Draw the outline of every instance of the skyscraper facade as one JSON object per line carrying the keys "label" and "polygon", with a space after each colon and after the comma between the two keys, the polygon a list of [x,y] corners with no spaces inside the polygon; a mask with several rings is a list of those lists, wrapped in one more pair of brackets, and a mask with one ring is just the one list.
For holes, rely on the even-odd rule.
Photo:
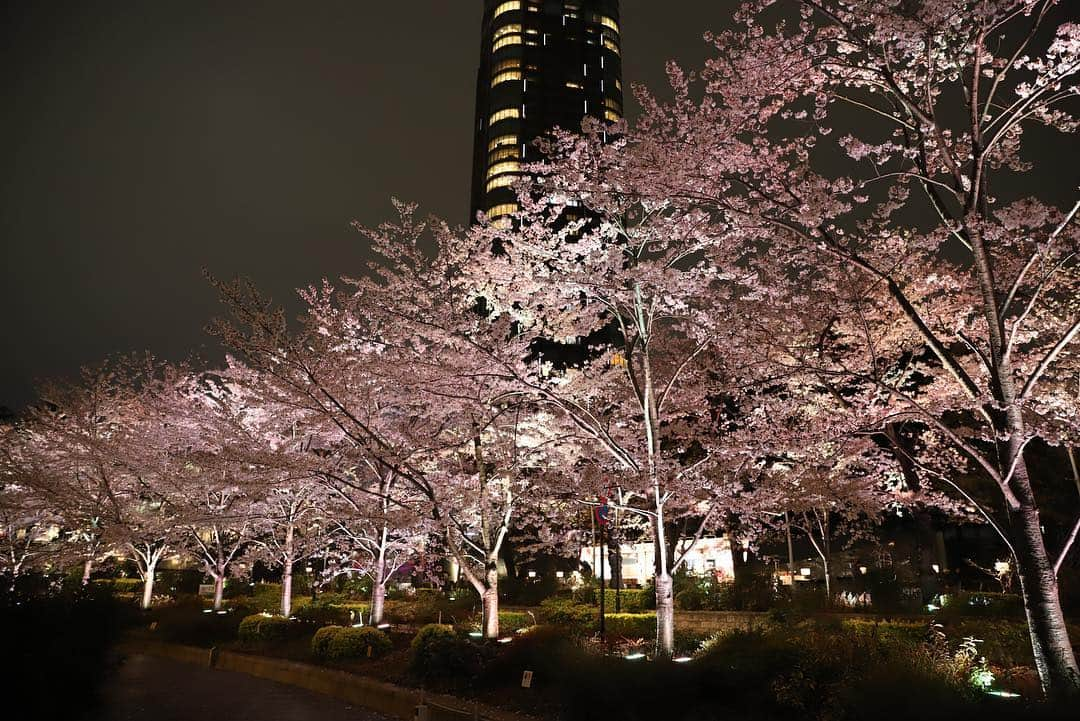
{"label": "skyscraper facade", "polygon": [[494,221],[518,210],[512,184],[521,174],[523,164],[540,160],[532,142],[555,127],[578,131],[585,116],[616,122],[623,117],[623,100],[619,0],[484,0],[481,56],[477,81],[475,135],[470,221],[481,211]]}

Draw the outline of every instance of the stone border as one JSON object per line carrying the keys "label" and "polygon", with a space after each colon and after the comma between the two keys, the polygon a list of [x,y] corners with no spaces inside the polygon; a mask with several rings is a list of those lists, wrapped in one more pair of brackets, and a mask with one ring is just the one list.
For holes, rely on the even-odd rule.
{"label": "stone border", "polygon": [[414,719],[417,706],[422,700],[428,705],[430,721],[459,721],[478,718],[484,721],[536,721],[536,718],[468,702],[449,695],[429,693],[377,680],[340,670],[276,658],[215,649],[208,649],[161,642],[128,640],[120,644],[121,650],[130,653],[142,653],[191,664],[241,673],[297,687],[342,700],[375,712],[405,720]]}

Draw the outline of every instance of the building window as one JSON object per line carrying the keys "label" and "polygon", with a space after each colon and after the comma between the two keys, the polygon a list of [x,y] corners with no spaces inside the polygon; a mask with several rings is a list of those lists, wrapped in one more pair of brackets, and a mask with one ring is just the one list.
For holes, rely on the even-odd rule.
{"label": "building window", "polygon": [[521,117],[521,110],[518,108],[509,108],[500,110],[492,114],[489,119],[489,126],[506,119],[517,119]]}
{"label": "building window", "polygon": [[492,220],[501,217],[511,215],[519,210],[518,204],[514,203],[507,203],[496,205],[490,208],[487,214],[487,217]]}
{"label": "building window", "polygon": [[594,21],[603,26],[612,30],[616,33],[620,33],[620,29],[619,26],[615,20],[607,16],[601,15],[594,16]]}
{"label": "building window", "polygon": [[497,188],[510,187],[518,179],[519,175],[507,174],[494,178],[487,183],[486,190],[488,193]]}
{"label": "building window", "polygon": [[565,87],[573,89],[581,90],[583,86],[579,83],[571,81],[567,81],[565,84]]}
{"label": "building window", "polygon": [[493,47],[493,52],[497,51],[502,48],[510,46],[521,45],[523,41],[521,35],[509,35],[494,42]]}
{"label": "building window", "polygon": [[610,122],[617,122],[621,120],[621,116],[617,113],[611,110],[605,110],[605,119]]}
{"label": "building window", "polygon": [[521,169],[521,163],[515,160],[513,161],[507,161],[496,163],[489,168],[487,172],[487,178],[490,179],[498,175],[509,173],[519,173]]}
{"label": "building window", "polygon": [[611,51],[617,55],[621,55],[621,53],[617,43],[610,38],[606,36],[603,39],[603,44],[605,48]]}
{"label": "building window", "polygon": [[520,160],[519,150],[516,145],[506,145],[498,147],[490,152],[489,157],[489,163],[495,163],[504,160],[510,159],[515,160]]}
{"label": "building window", "polygon": [[621,114],[623,109],[621,104],[618,100],[611,98],[605,98],[605,103],[606,107],[617,112]]}
{"label": "building window", "polygon": [[513,34],[520,34],[522,31],[522,25],[514,23],[515,24],[508,24],[500,27],[495,30],[493,37],[494,40],[498,40],[505,36]]}
{"label": "building window", "polygon": [[498,17],[503,14],[514,11],[521,10],[522,6],[520,0],[509,0],[511,1],[504,2],[497,6],[493,14],[493,19]]}
{"label": "building window", "polygon": [[507,71],[501,72],[494,76],[491,83],[491,87],[495,87],[504,82],[519,80],[523,79],[523,73],[519,70],[509,70]]}
{"label": "building window", "polygon": [[514,146],[518,145],[519,139],[517,135],[509,134],[505,135],[499,136],[490,141],[489,146],[489,152],[493,151],[498,147],[507,145]]}
{"label": "building window", "polygon": [[492,72],[493,76],[506,70],[521,69],[521,64],[522,62],[520,58],[510,58],[497,62],[492,68]]}

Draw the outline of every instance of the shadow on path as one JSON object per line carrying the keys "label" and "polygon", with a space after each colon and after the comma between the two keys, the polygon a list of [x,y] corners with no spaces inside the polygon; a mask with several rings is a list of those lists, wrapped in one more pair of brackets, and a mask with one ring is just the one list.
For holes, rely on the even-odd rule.
{"label": "shadow on path", "polygon": [[139,654],[126,657],[106,682],[100,708],[86,717],[86,721],[275,721],[391,721],[385,717],[340,701],[300,689],[234,672],[209,669]]}

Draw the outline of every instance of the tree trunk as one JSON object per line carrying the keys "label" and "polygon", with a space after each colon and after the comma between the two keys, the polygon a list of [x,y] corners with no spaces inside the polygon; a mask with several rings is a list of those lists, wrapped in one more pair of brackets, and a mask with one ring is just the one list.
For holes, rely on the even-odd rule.
{"label": "tree trunk", "polygon": [[371,607],[369,618],[371,624],[376,625],[382,623],[383,619],[385,601],[386,589],[382,583],[373,583]]}
{"label": "tree trunk", "polygon": [[219,568],[217,573],[214,576],[214,597],[213,606],[214,610],[221,610],[223,603],[223,596],[225,581],[225,572],[223,568]]}
{"label": "tree trunk", "polygon": [[1035,661],[1045,694],[1052,699],[1076,698],[1080,693],[1080,674],[1061,608],[1056,576],[1045,547],[1038,513],[1028,477],[1026,461],[1020,460],[1016,466],[1014,487],[1021,504],[1019,509],[1009,515],[1014,531],[1015,557]]}
{"label": "tree trunk", "polygon": [[144,586],[141,606],[143,610],[150,609],[153,595],[156,567],[156,560],[147,564],[146,570],[144,576]]}
{"label": "tree trunk", "polygon": [[294,528],[291,524],[287,531],[285,540],[283,572],[282,577],[281,614],[287,618],[291,615],[293,568]]}
{"label": "tree trunk", "polygon": [[655,579],[656,599],[656,619],[657,629],[656,652],[657,657],[670,658],[674,652],[674,620],[673,579],[669,573],[657,574]]}
{"label": "tree trunk", "polygon": [[88,557],[84,562],[83,571],[81,581],[81,586],[86,586],[89,584],[93,563],[93,557]]}
{"label": "tree trunk", "polygon": [[485,583],[486,587],[482,595],[483,603],[483,634],[486,639],[498,639],[500,631],[499,622],[498,579],[497,561],[489,559],[485,574]]}
{"label": "tree trunk", "polygon": [[372,577],[373,582],[372,599],[370,614],[370,621],[373,626],[382,622],[386,589],[384,583],[387,579],[386,572],[386,550],[388,542],[389,529],[385,524],[382,528],[379,552],[376,557]]}

